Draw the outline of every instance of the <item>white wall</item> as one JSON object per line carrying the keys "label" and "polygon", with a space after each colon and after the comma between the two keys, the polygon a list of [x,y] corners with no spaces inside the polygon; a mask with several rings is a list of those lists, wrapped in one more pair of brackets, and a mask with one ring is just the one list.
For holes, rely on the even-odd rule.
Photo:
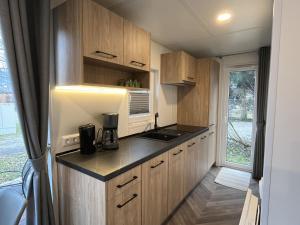
{"label": "white wall", "polygon": [[299,56],[300,48],[300,31],[299,26],[300,16],[299,12],[300,6],[300,0],[275,0],[272,47],[269,97],[267,121],[264,178],[265,179],[262,208],[262,225],[300,225],[300,219],[300,140],[299,123],[300,109],[299,101],[300,95]]}
{"label": "white wall", "polygon": [[[115,93],[104,93],[69,91],[54,90],[51,93],[51,111],[52,143],[52,148],[55,153],[71,149],[69,148],[63,148],[61,138],[64,135],[72,134],[78,132],[78,126],[87,123],[94,123],[97,129],[102,126],[102,118],[101,114],[107,112],[119,112],[119,137],[125,136],[134,132],[141,132],[149,122],[153,124],[153,113],[147,117],[143,118],[134,118],[129,120],[128,115],[128,97],[127,90],[125,94]],[[160,116],[158,122],[160,126],[170,125],[177,122],[177,88],[172,86],[160,85],[159,79],[160,63],[160,54],[171,51],[170,50],[152,41],[151,46],[151,69],[153,70],[151,74],[151,93],[153,93],[155,86],[157,95],[154,99],[158,99],[155,109],[155,111],[158,111]],[[129,126],[136,126],[137,128],[129,130]],[[155,79],[157,86],[154,85]]]}

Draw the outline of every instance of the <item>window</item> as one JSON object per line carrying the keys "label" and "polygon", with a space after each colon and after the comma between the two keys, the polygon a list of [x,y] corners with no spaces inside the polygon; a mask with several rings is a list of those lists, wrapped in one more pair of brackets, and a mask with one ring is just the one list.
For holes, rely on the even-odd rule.
{"label": "window", "polygon": [[150,113],[150,96],[148,91],[130,91],[129,94],[129,116],[146,114]]}
{"label": "window", "polygon": [[0,26],[0,186],[4,186],[22,182],[21,181],[21,174],[23,166],[27,159],[27,155],[24,144],[19,122],[17,112],[13,90],[12,83],[7,65],[5,53],[5,48],[2,35],[1,28]]}

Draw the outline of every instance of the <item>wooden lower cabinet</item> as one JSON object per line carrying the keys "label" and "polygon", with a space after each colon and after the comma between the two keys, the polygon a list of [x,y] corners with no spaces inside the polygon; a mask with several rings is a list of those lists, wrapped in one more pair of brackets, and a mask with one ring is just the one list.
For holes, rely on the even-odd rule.
{"label": "wooden lower cabinet", "polygon": [[185,144],[186,148],[185,155],[185,172],[184,191],[184,195],[186,195],[193,189],[197,182],[197,153],[198,155],[197,148],[197,138],[194,138],[186,143]]}
{"label": "wooden lower cabinet", "polygon": [[200,180],[204,178],[204,177],[208,171],[208,150],[209,152],[208,145],[208,138],[209,134],[210,133],[206,132],[205,133],[201,135],[199,139],[200,139],[200,144],[199,148],[200,148],[199,170]]}
{"label": "wooden lower cabinet", "polygon": [[168,180],[168,214],[172,213],[172,212],[184,198],[184,189],[185,165],[184,156],[186,149],[186,145],[181,145],[173,149],[168,152],[169,161]]}
{"label": "wooden lower cabinet", "polygon": [[208,168],[210,168],[216,161],[216,146],[217,142],[216,137],[217,139],[216,132],[216,126],[214,125],[210,127],[209,132],[208,140],[209,144],[208,149]]}
{"label": "wooden lower cabinet", "polygon": [[60,224],[71,225],[80,225],[84,224],[95,225],[161,225],[186,196],[199,182],[204,177],[208,170],[208,131],[148,161],[106,182],[103,182],[95,178],[58,163],[58,190],[60,219]]}
{"label": "wooden lower cabinet", "polygon": [[167,207],[168,177],[168,152],[166,152],[142,164],[142,225],[161,225],[168,215]]}
{"label": "wooden lower cabinet", "polygon": [[108,220],[108,225],[141,225],[141,183],[136,183],[136,184],[132,186],[128,189],[120,194],[117,195],[108,200],[107,205],[108,211],[107,222]]}

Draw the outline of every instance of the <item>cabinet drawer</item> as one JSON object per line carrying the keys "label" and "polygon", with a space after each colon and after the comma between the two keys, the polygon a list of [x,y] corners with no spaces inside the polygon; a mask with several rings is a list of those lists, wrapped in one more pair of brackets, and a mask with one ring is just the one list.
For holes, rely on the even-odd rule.
{"label": "cabinet drawer", "polygon": [[108,199],[112,198],[113,196],[117,195],[130,188],[137,183],[141,181],[141,166],[138,166],[108,181]]}
{"label": "cabinet drawer", "polygon": [[133,185],[129,188],[125,190],[121,193],[119,195],[115,195],[115,196],[108,200],[107,204],[108,210],[108,225],[141,225],[141,183],[139,182]]}
{"label": "cabinet drawer", "polygon": [[194,148],[196,147],[199,137],[200,136],[198,136],[194,138],[186,142],[185,142],[187,149]]}

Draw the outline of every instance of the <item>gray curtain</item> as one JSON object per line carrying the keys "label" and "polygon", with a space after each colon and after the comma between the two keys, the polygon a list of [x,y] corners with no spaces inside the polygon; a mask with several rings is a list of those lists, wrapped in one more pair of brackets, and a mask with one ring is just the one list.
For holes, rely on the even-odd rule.
{"label": "gray curtain", "polygon": [[16,101],[25,144],[29,159],[24,168],[23,173],[23,186],[24,192],[28,200],[27,217],[27,225],[55,225],[49,179],[47,169],[47,147],[48,117],[49,89],[50,25],[50,0],[1,0],[0,12],[1,20],[1,27],[4,38],[9,68],[12,78]]}
{"label": "gray curtain", "polygon": [[265,136],[265,130],[267,110],[268,88],[269,79],[270,61],[270,47],[262,47],[259,51],[259,64],[258,73],[257,96],[257,127],[255,145],[254,159],[253,170],[253,178],[260,179],[263,175],[264,158]]}

